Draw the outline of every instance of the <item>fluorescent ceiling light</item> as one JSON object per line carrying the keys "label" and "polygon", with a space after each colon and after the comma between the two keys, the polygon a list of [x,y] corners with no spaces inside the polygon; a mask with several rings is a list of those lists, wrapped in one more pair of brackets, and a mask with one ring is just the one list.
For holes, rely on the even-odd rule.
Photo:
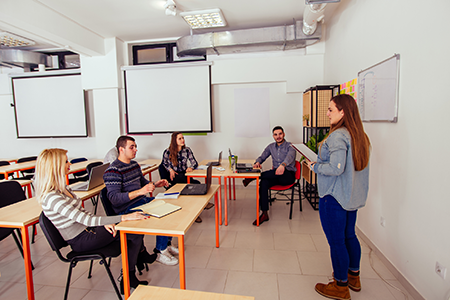
{"label": "fluorescent ceiling light", "polygon": [[218,27],[222,27],[226,26],[226,22],[222,13],[220,9],[212,9],[208,10],[196,11],[185,12],[179,13],[183,18],[189,25],[193,29],[205,28]]}
{"label": "fluorescent ceiling light", "polygon": [[15,47],[26,46],[30,46],[35,44],[35,42],[31,40],[24,38],[8,32],[0,32],[0,46]]}
{"label": "fluorescent ceiling light", "polygon": [[340,2],[340,0],[305,0],[306,5],[313,4],[318,4],[329,3]]}

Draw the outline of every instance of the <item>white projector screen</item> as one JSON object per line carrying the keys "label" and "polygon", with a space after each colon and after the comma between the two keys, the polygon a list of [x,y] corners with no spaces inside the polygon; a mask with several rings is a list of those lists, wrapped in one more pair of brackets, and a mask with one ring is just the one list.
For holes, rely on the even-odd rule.
{"label": "white projector screen", "polygon": [[12,82],[17,134],[18,138],[37,138],[60,137],[87,137],[86,112],[84,94],[81,83],[81,74],[76,74],[26,77],[13,77]]}
{"label": "white projector screen", "polygon": [[187,132],[212,132],[212,120],[210,78],[210,63],[176,63],[172,64],[132,67],[122,68],[125,72],[127,134],[167,133],[176,131]]}

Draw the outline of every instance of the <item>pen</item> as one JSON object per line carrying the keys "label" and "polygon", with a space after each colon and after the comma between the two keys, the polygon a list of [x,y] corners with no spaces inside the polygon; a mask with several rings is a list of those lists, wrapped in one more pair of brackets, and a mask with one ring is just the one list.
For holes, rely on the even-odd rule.
{"label": "pen", "polygon": [[179,192],[176,192],[172,193],[166,193],[164,194],[165,196],[170,195],[174,195],[179,194]]}

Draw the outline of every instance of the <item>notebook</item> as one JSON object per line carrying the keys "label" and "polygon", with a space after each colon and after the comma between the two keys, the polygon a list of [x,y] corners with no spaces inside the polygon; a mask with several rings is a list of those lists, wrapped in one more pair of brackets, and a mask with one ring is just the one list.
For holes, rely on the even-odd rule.
{"label": "notebook", "polygon": [[237,169],[253,169],[253,164],[249,163],[237,163]]}
{"label": "notebook", "polygon": [[148,214],[152,216],[160,218],[181,209],[181,207],[170,203],[168,203],[161,199],[156,199],[152,201],[143,205],[137,207],[134,209],[139,209]]}
{"label": "notebook", "polygon": [[303,155],[308,161],[312,162],[316,162],[317,160],[317,154],[304,144],[291,144],[292,147],[297,151]]}
{"label": "notebook", "polygon": [[221,152],[220,150],[219,155],[218,161],[213,161],[209,162],[209,165],[215,166],[219,166],[221,165],[222,157],[222,150]]}
{"label": "notebook", "polygon": [[91,170],[88,182],[81,182],[70,186],[73,191],[88,191],[104,183],[103,179],[103,175],[106,169],[109,167],[110,163],[106,163],[95,167],[91,169]]}
{"label": "notebook", "polygon": [[212,171],[212,165],[209,165],[207,169],[206,182],[206,184],[187,184],[180,193],[180,195],[205,195],[208,191],[210,187],[211,183]]}

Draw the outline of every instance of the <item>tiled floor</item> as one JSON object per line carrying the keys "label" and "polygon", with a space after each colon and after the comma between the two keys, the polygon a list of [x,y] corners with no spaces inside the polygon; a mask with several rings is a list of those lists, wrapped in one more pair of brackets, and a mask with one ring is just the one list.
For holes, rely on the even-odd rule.
{"label": "tiled floor", "polygon": [[[186,250],[186,265],[187,289],[252,296],[257,300],[326,299],[315,292],[314,285],[318,282],[328,282],[332,272],[328,245],[321,228],[318,212],[313,210],[307,201],[303,199],[303,212],[299,211],[298,200],[294,205],[293,220],[288,219],[289,207],[284,201],[275,201],[270,210],[270,221],[263,224],[258,228],[252,225],[255,218],[255,185],[245,188],[238,186],[236,190],[237,201],[228,200],[229,210],[229,226],[220,226],[220,248],[215,248],[214,221],[214,209],[202,212],[203,223],[194,223],[185,238]],[[68,269],[68,265],[59,261],[48,245],[40,230],[35,243],[31,245],[32,259],[35,269],[33,273],[36,300],[62,299]],[[23,260],[11,236],[0,242],[0,299],[27,299]],[[117,299],[114,292],[102,266],[95,264],[92,279],[87,279],[88,263],[81,263],[75,268],[68,299],[98,300]],[[405,299],[404,295],[383,282],[370,265],[369,260],[370,249],[362,242],[363,253],[361,269],[362,291],[358,293],[350,292],[353,300],[398,300]],[[148,280],[150,285],[179,288],[179,266],[166,266],[155,263],[139,278]],[[372,254],[374,268],[386,280],[403,290],[402,286],[374,254]],[[121,267],[121,259],[114,259],[112,263],[112,271],[115,277],[119,275]],[[148,249],[153,249],[156,239],[152,236],[145,236],[145,243]],[[87,210],[92,208],[91,202],[86,202]],[[104,214],[100,203],[99,214]]]}

